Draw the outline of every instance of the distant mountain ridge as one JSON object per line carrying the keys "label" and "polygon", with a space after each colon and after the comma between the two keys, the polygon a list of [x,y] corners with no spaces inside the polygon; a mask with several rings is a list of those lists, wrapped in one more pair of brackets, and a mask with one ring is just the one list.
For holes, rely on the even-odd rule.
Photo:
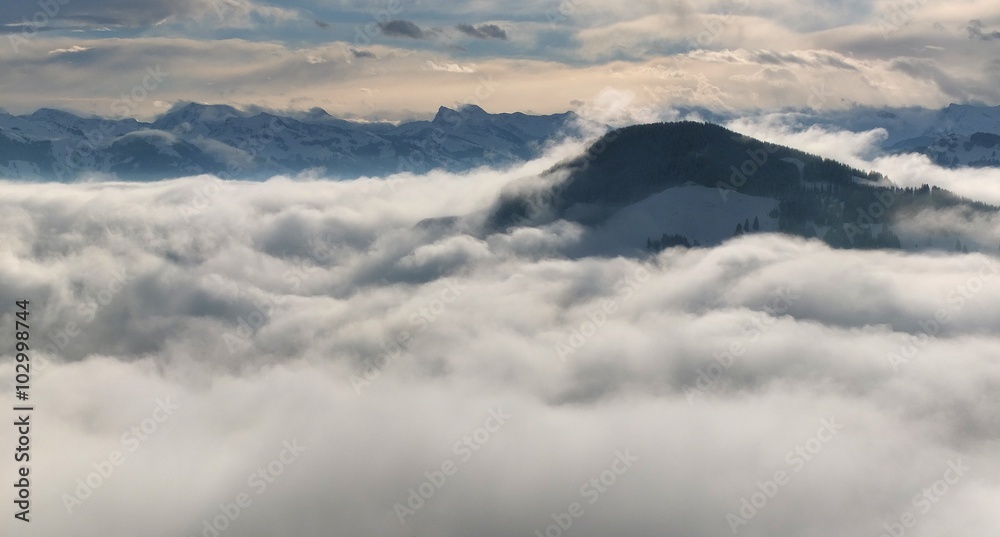
{"label": "distant mountain ridge", "polygon": [[[230,106],[189,103],[176,106],[151,122],[83,117],[55,109],[40,109],[31,114],[16,116],[0,111],[0,179],[73,181],[95,173],[127,180],[152,180],[207,173],[227,178],[257,180],[280,174],[295,174],[312,169],[325,176],[344,179],[404,172],[424,173],[433,169],[462,171],[485,165],[500,166],[538,156],[546,143],[565,135],[579,135],[579,117],[571,112],[550,115],[490,114],[474,104],[454,109],[441,107],[433,119],[400,124],[355,122],[337,118],[318,108],[299,113],[279,114],[263,111],[244,111]],[[792,116],[804,127],[814,125],[856,131],[884,128],[888,135],[880,147],[883,154],[921,152],[942,166],[1000,166],[1000,107],[954,104],[943,109],[859,107],[845,110],[792,112]],[[709,110],[694,108],[679,110],[681,117],[699,117],[718,124],[735,118],[732,113],[716,113]]]}
{"label": "distant mountain ridge", "polygon": [[[967,105],[951,105],[939,115],[933,127],[921,137],[901,142],[903,147],[917,148],[940,165],[950,167],[966,166],[977,167],[996,167],[1000,165],[1000,107],[986,107]],[[927,138],[931,141],[924,145]]]}
{"label": "distant mountain ridge", "polygon": [[533,116],[520,113],[490,114],[474,104],[452,109],[441,106],[433,120],[399,124],[353,122],[335,118],[319,108],[292,116],[238,110],[230,106],[189,103],[175,107],[152,122],[81,117],[62,111],[45,108],[21,117],[0,112],[0,178],[69,181],[94,173],[107,174],[126,180],[152,180],[207,173],[235,179],[262,179],[279,174],[293,174],[315,169],[327,176],[344,179],[404,172],[424,173],[433,169],[462,171],[484,165],[501,165],[537,157],[546,143],[561,136],[576,134],[578,117],[573,113]]}
{"label": "distant mountain ridge", "polygon": [[[882,154],[916,153],[925,154],[937,164],[946,167],[1000,167],[1000,144],[997,139],[1000,134],[1000,106],[965,104],[951,104],[941,110],[916,107],[882,108],[867,106],[856,106],[844,109],[820,110],[785,110],[774,112],[786,121],[792,120],[796,131],[816,126],[827,129],[858,132],[882,129],[887,133],[877,150]],[[715,111],[698,107],[683,107],[676,110],[677,117],[702,120],[718,124],[724,124],[753,114],[730,111]]]}

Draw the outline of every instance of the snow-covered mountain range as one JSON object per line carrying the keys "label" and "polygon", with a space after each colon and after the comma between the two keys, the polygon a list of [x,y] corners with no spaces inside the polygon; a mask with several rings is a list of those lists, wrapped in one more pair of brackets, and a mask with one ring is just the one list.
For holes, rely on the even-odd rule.
{"label": "snow-covered mountain range", "polygon": [[257,179],[312,170],[337,178],[381,175],[406,171],[421,173],[437,168],[459,171],[485,165],[500,165],[537,156],[546,142],[577,131],[577,115],[570,113],[541,116],[521,114],[491,114],[472,104],[453,110],[442,106],[432,121],[418,121],[400,124],[352,122],[338,119],[319,109],[295,116],[242,111],[226,105],[181,104],[152,122],[84,117],[52,109],[41,109],[29,115],[0,114],[0,178],[69,181],[95,174],[109,175],[128,180],[150,180],[206,173],[237,179]]}
{"label": "snow-covered mountain range", "polygon": [[943,109],[907,108],[881,109],[864,107],[818,113],[808,112],[799,115],[798,120],[803,126],[816,125],[857,132],[882,128],[888,133],[880,148],[886,153],[922,153],[927,155],[937,164],[948,167],[975,167],[1000,166],[1000,105],[995,107],[963,104],[952,104]]}
{"label": "snow-covered mountain range", "polygon": [[1000,166],[1000,107],[989,107],[953,104],[935,115],[933,123],[920,135],[900,142],[892,149],[907,151],[917,150],[930,156],[936,163],[949,167],[968,166],[978,167],[989,166]]}
{"label": "snow-covered mountain range", "polygon": [[[309,170],[334,178],[378,176],[404,171],[422,173],[437,168],[458,172],[485,165],[501,165],[538,156],[546,143],[567,135],[579,134],[579,117],[572,112],[550,115],[490,114],[474,104],[455,109],[441,107],[433,120],[398,124],[353,122],[333,117],[321,109],[289,115],[239,110],[228,105],[179,104],[152,122],[79,116],[50,108],[19,116],[0,112],[0,178],[13,179],[71,181],[95,175],[130,180],[151,180],[207,173],[235,179],[262,179],[278,174],[294,174]],[[836,111],[794,113],[793,118],[804,127],[815,125],[858,132],[880,128],[888,133],[880,148],[885,153],[922,152],[942,166],[1000,166],[1000,107],[953,104],[941,110],[918,108],[881,109],[857,108]],[[706,110],[686,110],[690,114],[721,124],[735,117]]]}

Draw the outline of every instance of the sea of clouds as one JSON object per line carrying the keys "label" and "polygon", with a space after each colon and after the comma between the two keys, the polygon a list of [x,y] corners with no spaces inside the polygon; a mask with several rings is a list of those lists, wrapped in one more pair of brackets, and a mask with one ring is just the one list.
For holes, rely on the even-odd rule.
{"label": "sea of clouds", "polygon": [[[512,169],[332,182],[304,176],[248,184],[203,176],[151,183],[0,184],[0,348],[13,349],[14,300],[29,299],[33,349],[32,522],[26,525],[6,515],[2,526],[21,535],[194,536],[350,535],[363,536],[648,536],[927,537],[987,534],[1000,526],[1000,308],[1000,262],[995,255],[834,250],[819,242],[768,234],[743,236],[716,247],[617,257],[575,255],[588,234],[567,222],[492,234],[428,219],[482,213],[510,182],[539,173],[578,145]],[[791,132],[764,120],[746,120],[740,131],[847,159],[863,159],[871,133]],[[982,172],[934,170],[918,157],[893,157],[892,180],[920,184],[926,176],[977,199],[1000,202],[1000,188]],[[14,369],[7,359],[0,371],[0,392],[13,392]],[[4,433],[0,447],[6,459],[15,439]]]}

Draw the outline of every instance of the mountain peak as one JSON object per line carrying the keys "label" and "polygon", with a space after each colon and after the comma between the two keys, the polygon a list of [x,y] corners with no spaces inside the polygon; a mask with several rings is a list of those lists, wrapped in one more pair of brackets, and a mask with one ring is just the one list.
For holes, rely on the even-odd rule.
{"label": "mountain peak", "polygon": [[198,124],[220,124],[230,117],[245,117],[246,114],[229,105],[209,105],[192,102],[175,104],[170,110],[156,119],[152,124],[155,129],[171,130],[185,124],[193,125]]}
{"label": "mountain peak", "polygon": [[169,116],[198,117],[210,116],[216,118],[222,116],[226,117],[243,115],[243,113],[231,106],[218,104],[214,105],[191,102],[186,103],[178,103],[158,119],[163,119]]}
{"label": "mountain peak", "polygon": [[57,122],[74,121],[81,119],[80,117],[72,113],[61,110],[50,108],[42,108],[37,110],[33,113],[26,117],[34,121],[53,121]]}
{"label": "mountain peak", "polygon": [[435,123],[441,123],[446,121],[450,118],[460,115],[458,111],[448,108],[444,106],[440,106],[432,122]]}
{"label": "mountain peak", "polygon": [[458,111],[464,116],[475,117],[488,117],[491,115],[479,106],[475,104],[469,104],[465,104],[459,107]]}
{"label": "mountain peak", "polygon": [[313,119],[331,119],[335,116],[330,115],[326,110],[320,107],[313,107],[306,113],[306,117]]}
{"label": "mountain peak", "polygon": [[457,110],[442,106],[439,109],[432,123],[456,123],[463,120],[478,119],[488,119],[493,116],[477,105],[473,104],[460,105]]}

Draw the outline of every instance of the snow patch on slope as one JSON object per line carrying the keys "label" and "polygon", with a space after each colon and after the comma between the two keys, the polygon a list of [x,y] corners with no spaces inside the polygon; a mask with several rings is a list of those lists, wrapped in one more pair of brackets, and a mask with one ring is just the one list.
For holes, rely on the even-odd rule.
{"label": "snow patch on slope", "polygon": [[718,244],[732,237],[738,224],[758,219],[760,227],[759,232],[774,232],[778,230],[778,220],[768,215],[778,208],[778,200],[771,198],[751,196],[732,191],[691,184],[670,188],[619,210],[596,232],[599,238],[606,238],[608,247],[616,243],[626,251],[631,248],[645,248],[646,238],[657,239],[664,233],[685,235],[692,243],[696,241],[705,246]]}

